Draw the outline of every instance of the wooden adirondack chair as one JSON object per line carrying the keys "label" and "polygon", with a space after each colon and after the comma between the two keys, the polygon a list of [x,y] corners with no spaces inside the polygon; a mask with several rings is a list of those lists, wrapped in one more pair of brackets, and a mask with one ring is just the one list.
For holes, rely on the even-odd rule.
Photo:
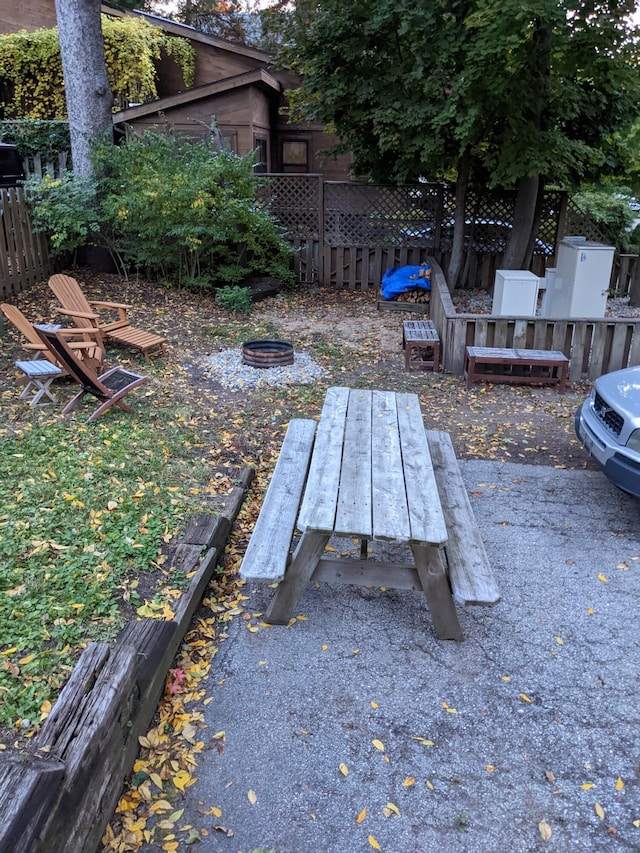
{"label": "wooden adirondack chair", "polygon": [[[160,354],[167,339],[156,334],[132,327],[127,317],[127,312],[132,306],[122,303],[87,300],[76,279],[62,274],[56,274],[49,279],[49,285],[61,304],[60,312],[71,316],[78,326],[91,325],[100,331],[107,339],[120,344],[134,347],[142,351],[148,362],[150,355]],[[93,308],[117,311],[118,319],[105,323]]]}
{"label": "wooden adirondack chair", "polygon": [[[36,329],[16,306],[6,303],[1,303],[0,308],[11,324],[28,340],[22,346],[33,354],[34,359],[46,359],[66,374],[65,368],[40,338]],[[82,360],[88,363],[96,370],[100,370],[104,357],[104,352],[101,333],[92,328],[81,328],[69,330],[74,334],[69,335],[68,344]],[[49,326],[45,328],[59,328]]]}
{"label": "wooden adirondack chair", "polygon": [[114,404],[130,414],[134,411],[121,399],[136,387],[148,381],[148,377],[117,367],[112,368],[100,375],[87,364],[79,359],[69,345],[66,338],[76,330],[61,329],[54,331],[38,328],[36,331],[49,350],[67,370],[68,374],[82,386],[82,390],[65,406],[62,413],[67,415],[86,394],[94,395],[101,403],[87,420],[92,422]]}

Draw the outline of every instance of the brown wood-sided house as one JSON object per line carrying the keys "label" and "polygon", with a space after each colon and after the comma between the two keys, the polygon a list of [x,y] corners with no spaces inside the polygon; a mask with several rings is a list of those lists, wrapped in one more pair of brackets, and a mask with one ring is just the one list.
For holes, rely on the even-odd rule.
{"label": "brown wood-sided house", "polygon": [[[349,156],[329,157],[326,152],[336,143],[336,136],[325,133],[321,125],[293,124],[287,120],[285,90],[296,87],[296,78],[288,72],[275,68],[269,54],[260,49],[235,43],[200,32],[188,26],[144,13],[128,13],[102,5],[103,14],[114,16],[139,15],[172,37],[189,39],[195,53],[195,79],[193,88],[185,88],[180,70],[172,58],[164,57],[157,64],[159,99],[147,103],[130,105],[114,114],[114,125],[123,131],[127,126],[140,133],[146,129],[171,127],[178,133],[193,138],[202,138],[214,120],[229,148],[241,156],[256,151],[256,171],[276,173],[319,173],[327,180],[349,180]],[[54,0],[21,0],[21,3],[0,3],[0,33],[54,27],[56,23]]]}

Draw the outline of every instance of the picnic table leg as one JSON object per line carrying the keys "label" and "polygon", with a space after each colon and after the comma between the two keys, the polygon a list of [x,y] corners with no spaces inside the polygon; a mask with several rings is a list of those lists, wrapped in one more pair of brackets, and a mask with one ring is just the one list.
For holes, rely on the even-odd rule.
{"label": "picnic table leg", "polygon": [[426,596],[436,635],[439,639],[462,640],[463,636],[459,623],[444,566],[440,557],[438,549],[424,545],[412,544],[411,546],[419,578]]}
{"label": "picnic table leg", "polygon": [[304,533],[299,541],[286,572],[285,577],[280,583],[272,600],[265,614],[265,621],[274,624],[288,624],[295,607],[311,578],[330,538],[330,534],[318,533]]}

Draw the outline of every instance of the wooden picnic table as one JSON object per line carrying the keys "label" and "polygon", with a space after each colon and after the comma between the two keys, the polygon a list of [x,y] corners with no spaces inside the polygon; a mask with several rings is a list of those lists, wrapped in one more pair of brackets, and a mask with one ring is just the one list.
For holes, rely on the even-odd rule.
{"label": "wooden picnic table", "polygon": [[[462,639],[443,551],[449,540],[440,494],[451,499],[452,509],[469,501],[458,473],[460,487],[454,495],[455,477],[443,456],[439,464],[444,482],[437,483],[418,397],[414,394],[332,387],[327,392],[319,423],[309,420],[292,421],[239,574],[245,579],[280,584],[264,618],[270,623],[287,624],[306,585],[313,580],[420,590],[425,593],[436,633],[440,639]],[[460,597],[465,603],[493,604],[499,599],[482,544],[474,541],[464,562],[473,562],[476,574],[482,575],[482,592],[463,592]],[[413,558],[413,565],[367,558],[367,544],[371,540],[408,546]],[[358,538],[363,544],[360,559],[337,559],[324,550],[332,536]],[[458,470],[447,433],[431,432],[431,440],[448,452]],[[301,535],[292,556],[288,553],[295,523]],[[465,554],[464,546],[456,551]]]}

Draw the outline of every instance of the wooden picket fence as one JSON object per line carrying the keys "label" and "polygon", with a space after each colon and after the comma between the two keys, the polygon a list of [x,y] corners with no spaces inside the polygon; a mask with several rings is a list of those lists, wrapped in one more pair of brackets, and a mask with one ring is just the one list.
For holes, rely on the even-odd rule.
{"label": "wooden picket fence", "polygon": [[13,187],[0,190],[0,296],[3,301],[10,300],[31,285],[47,278],[55,271],[48,249],[46,235],[34,232],[23,189]]}
{"label": "wooden picket fence", "polygon": [[463,375],[466,346],[554,350],[563,352],[570,359],[569,380],[575,382],[586,380],[592,381],[602,374],[626,367],[640,364],[640,320],[617,318],[559,320],[539,317],[527,318],[514,318],[490,315],[457,314],[443,272],[435,260],[431,258],[432,274],[430,313],[441,338],[441,356],[443,369],[454,375]]}

